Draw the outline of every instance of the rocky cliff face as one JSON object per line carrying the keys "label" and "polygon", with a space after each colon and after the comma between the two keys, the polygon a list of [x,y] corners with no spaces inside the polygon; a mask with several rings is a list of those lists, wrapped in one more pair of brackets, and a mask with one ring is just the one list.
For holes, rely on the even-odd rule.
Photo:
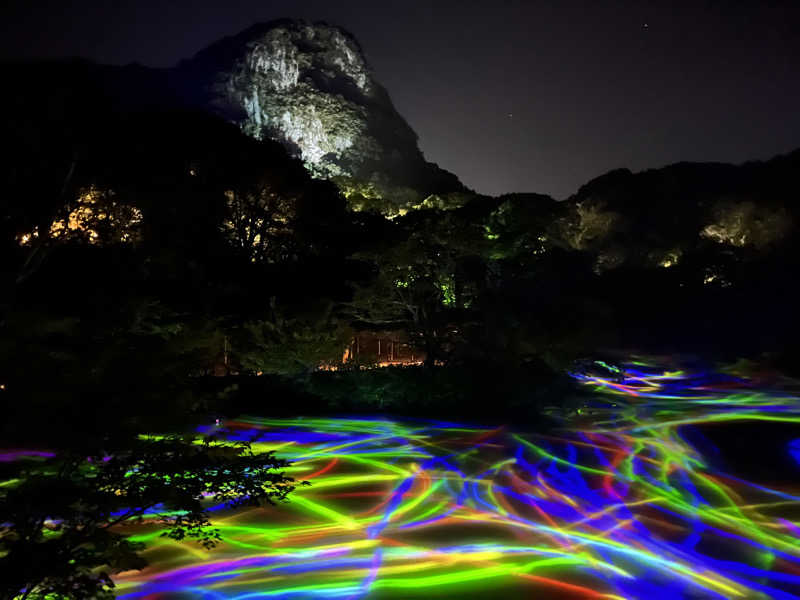
{"label": "rocky cliff face", "polygon": [[376,198],[388,196],[395,205],[412,204],[432,194],[462,191],[463,187],[455,176],[425,161],[418,147],[416,134],[395,109],[385,89],[375,81],[358,42],[348,33],[334,26],[296,21],[280,21],[255,26],[237,35],[212,45],[178,67],[179,75],[202,90],[204,104],[240,126],[244,132],[258,138],[268,137],[280,141],[316,176],[337,181],[347,194]]}

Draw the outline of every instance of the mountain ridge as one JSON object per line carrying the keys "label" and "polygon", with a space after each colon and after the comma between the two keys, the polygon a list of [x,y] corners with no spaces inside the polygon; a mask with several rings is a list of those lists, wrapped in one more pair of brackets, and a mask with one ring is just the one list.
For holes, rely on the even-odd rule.
{"label": "mountain ridge", "polygon": [[348,196],[355,193],[368,197],[395,197],[398,205],[417,203],[430,194],[467,191],[456,176],[425,160],[418,146],[417,135],[395,108],[386,89],[376,80],[355,36],[340,27],[298,20],[280,20],[254,25],[244,31],[211,44],[175,67],[177,78],[200,93],[202,104],[240,126],[246,134],[259,138],[268,137],[279,141],[294,155],[298,156],[314,176],[335,180]]}

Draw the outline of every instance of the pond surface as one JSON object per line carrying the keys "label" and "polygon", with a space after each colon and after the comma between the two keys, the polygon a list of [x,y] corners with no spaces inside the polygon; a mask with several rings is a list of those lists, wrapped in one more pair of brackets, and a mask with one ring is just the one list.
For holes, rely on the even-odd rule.
{"label": "pond surface", "polygon": [[625,366],[624,376],[605,379],[601,375],[576,374],[576,378],[595,391],[577,413],[563,417],[562,427],[545,434],[528,434],[512,426],[482,427],[451,422],[398,421],[382,419],[243,419],[216,427],[231,439],[253,440],[254,450],[272,450],[294,462],[288,473],[313,485],[297,489],[288,503],[275,508],[231,511],[221,506],[212,510],[225,542],[213,551],[159,537],[159,531],[148,525],[136,531],[136,539],[147,542],[150,568],[116,577],[118,597],[130,599],[394,598],[605,598],[609,599],[800,598],[800,404],[792,382],[716,373],[690,372],[638,363]]}

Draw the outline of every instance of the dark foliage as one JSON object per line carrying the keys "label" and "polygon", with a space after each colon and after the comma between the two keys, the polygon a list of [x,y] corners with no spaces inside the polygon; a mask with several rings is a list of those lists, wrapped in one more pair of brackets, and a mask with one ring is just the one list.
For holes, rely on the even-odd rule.
{"label": "dark foliage", "polygon": [[83,456],[65,452],[44,463],[15,465],[13,474],[21,483],[0,489],[0,513],[3,517],[0,541],[0,598],[113,598],[113,582],[110,576],[121,571],[142,568],[146,563],[138,553],[144,544],[131,542],[119,527],[135,522],[142,523],[147,512],[157,510],[153,518],[166,528],[163,535],[176,540],[195,539],[209,549],[221,539],[203,506],[203,495],[211,495],[216,502],[226,502],[233,506],[281,502],[294,490],[294,481],[278,470],[289,464],[269,454],[254,455],[246,444],[221,444],[210,438],[194,445],[194,436],[133,440],[109,454]]}

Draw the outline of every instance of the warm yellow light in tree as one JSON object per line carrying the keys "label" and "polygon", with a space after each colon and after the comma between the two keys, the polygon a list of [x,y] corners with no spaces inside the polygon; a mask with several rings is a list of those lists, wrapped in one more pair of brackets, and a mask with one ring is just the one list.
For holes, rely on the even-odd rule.
{"label": "warm yellow light in tree", "polygon": [[20,246],[30,246],[33,241],[34,240],[39,237],[38,228],[34,228],[33,231],[17,235],[17,240]]}
{"label": "warm yellow light in tree", "polygon": [[[66,209],[66,214],[53,220],[48,230],[50,239],[63,241],[70,240],[81,240],[93,245],[119,242],[126,243],[135,242],[138,238],[138,229],[144,218],[139,209],[116,200],[113,190],[101,190],[92,186],[81,191],[73,206]],[[17,238],[20,245],[26,246],[31,244],[34,239],[39,237],[38,228],[22,234]]]}

